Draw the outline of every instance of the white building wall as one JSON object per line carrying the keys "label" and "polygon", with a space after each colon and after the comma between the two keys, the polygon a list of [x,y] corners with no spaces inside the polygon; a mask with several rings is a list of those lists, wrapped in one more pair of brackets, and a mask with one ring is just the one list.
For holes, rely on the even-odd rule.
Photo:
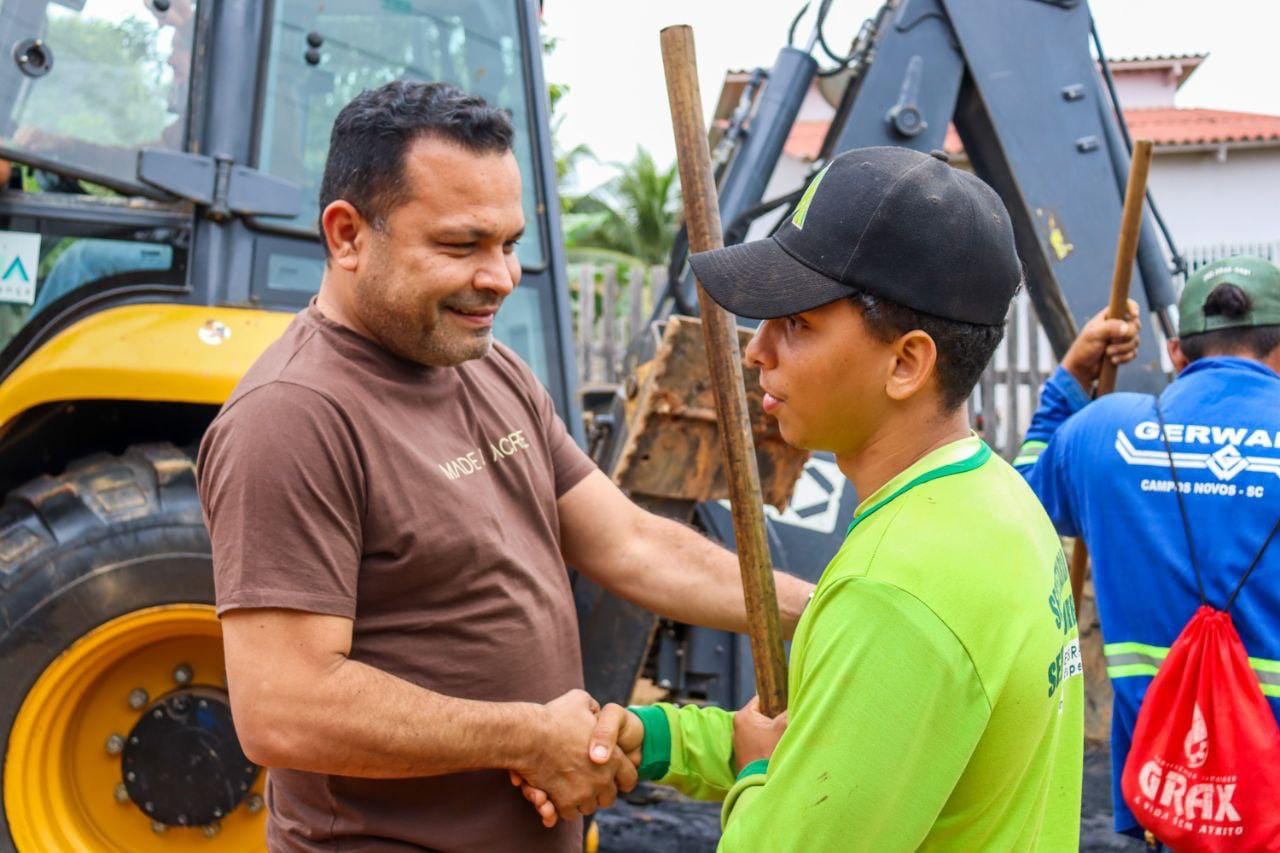
{"label": "white building wall", "polygon": [[1113,69],[1117,94],[1123,109],[1144,108],[1171,107],[1175,105],[1176,79],[1166,70],[1132,71]]}
{"label": "white building wall", "polygon": [[796,121],[830,121],[834,115],[834,108],[828,103],[819,90],[816,82],[809,88],[797,114]]}
{"label": "white building wall", "polygon": [[1152,163],[1149,186],[1179,248],[1229,243],[1280,241],[1280,148],[1227,149],[1225,161],[1219,162],[1217,152],[1157,153]]}

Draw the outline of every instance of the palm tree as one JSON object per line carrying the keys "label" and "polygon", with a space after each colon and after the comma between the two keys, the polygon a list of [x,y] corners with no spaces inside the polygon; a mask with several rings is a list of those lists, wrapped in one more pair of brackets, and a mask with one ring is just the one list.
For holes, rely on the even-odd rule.
{"label": "palm tree", "polygon": [[648,266],[666,262],[679,224],[680,204],[677,169],[675,163],[664,169],[659,168],[650,152],[640,146],[630,163],[613,163],[618,172],[616,176],[586,196],[573,200],[565,219],[565,237],[570,261],[601,261]]}
{"label": "palm tree", "polygon": [[562,117],[558,117],[553,123],[552,132],[552,144],[557,185],[562,214],[569,214],[577,198],[568,189],[571,177],[581,162],[586,159],[595,160],[595,154],[586,143],[580,143],[567,150],[561,149],[558,133]]}
{"label": "palm tree", "polygon": [[[570,86],[562,83],[549,82],[547,86],[551,127],[552,148],[556,179],[562,214],[568,214],[575,199],[568,189],[569,183],[579,163],[586,159],[596,159],[590,147],[584,143],[579,143],[568,149],[564,148],[561,141],[561,129],[565,116],[557,113],[558,104],[570,92]],[[543,30],[541,37],[544,57],[552,55],[558,46],[558,39],[548,35]]]}

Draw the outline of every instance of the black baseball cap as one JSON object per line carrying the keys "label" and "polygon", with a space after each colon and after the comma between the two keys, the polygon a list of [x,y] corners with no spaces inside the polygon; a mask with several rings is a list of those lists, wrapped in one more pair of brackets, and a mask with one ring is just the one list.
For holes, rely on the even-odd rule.
{"label": "black baseball cap", "polygon": [[835,158],[813,178],[790,219],[771,237],[690,256],[693,271],[711,298],[739,317],[767,319],[803,312],[849,296],[854,288],[936,317],[984,325],[1001,325],[1022,276],[1009,215],[997,194],[975,175],[949,166],[944,153],[925,154],[896,146],[854,149]]}

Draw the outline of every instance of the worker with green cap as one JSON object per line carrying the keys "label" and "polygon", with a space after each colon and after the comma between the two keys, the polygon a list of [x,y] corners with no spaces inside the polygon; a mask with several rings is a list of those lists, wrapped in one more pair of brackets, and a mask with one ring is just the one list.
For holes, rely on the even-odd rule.
{"label": "worker with green cap", "polygon": [[[1065,557],[1051,523],[1025,481],[970,430],[966,402],[1003,334],[1004,317],[1022,276],[1009,217],[997,194],[974,175],[951,167],[942,156],[885,146],[842,153],[814,178],[790,219],[770,238],[692,256],[692,267],[710,297],[738,316],[764,319],[744,356],[760,372],[764,408],[792,446],[831,452],[860,497],[843,545],[827,567],[797,629],[790,655],[788,721],[767,719],[751,704],[739,711],[665,704],[602,711],[593,748],[611,749],[610,722],[622,727],[618,744],[639,763],[640,774],[698,797],[724,800],[722,851],[1073,850],[1078,846],[1082,760],[1083,681],[1069,587]],[[548,819],[555,816],[537,792],[525,791]]]}
{"label": "worker with green cap", "polygon": [[1163,658],[1201,602],[1195,571],[1198,566],[1207,603],[1222,608],[1256,555],[1259,561],[1229,609],[1272,712],[1280,715],[1280,545],[1267,542],[1280,510],[1280,267],[1260,257],[1235,256],[1201,267],[1188,281],[1179,300],[1179,336],[1167,343],[1176,378],[1157,398],[1145,394],[1117,393],[1091,401],[1091,390],[1105,358],[1119,363],[1132,357],[1137,340],[1136,304],[1128,321],[1094,318],[1083,330],[1046,386],[1015,464],[1036,491],[1062,536],[1081,536],[1089,549],[1108,671],[1114,690],[1111,743],[1115,829],[1136,836],[1143,832],[1124,801],[1120,782],[1141,702]]}

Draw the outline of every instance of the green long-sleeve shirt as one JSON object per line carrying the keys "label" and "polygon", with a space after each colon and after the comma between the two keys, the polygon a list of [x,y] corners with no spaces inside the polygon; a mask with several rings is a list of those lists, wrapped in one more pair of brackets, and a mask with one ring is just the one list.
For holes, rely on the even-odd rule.
{"label": "green long-sleeve shirt", "polygon": [[724,799],[722,851],[949,849],[962,850],[1077,850],[1082,760],[1083,682],[1066,564],[1055,531],[1023,479],[973,436],[931,453],[860,504],[845,543],[826,570],[796,632],[790,663],[789,725],[767,768],[751,765],[735,780],[732,755],[732,714],[719,709],[657,705],[640,711],[646,726],[644,757],[648,773],[696,798]]}

